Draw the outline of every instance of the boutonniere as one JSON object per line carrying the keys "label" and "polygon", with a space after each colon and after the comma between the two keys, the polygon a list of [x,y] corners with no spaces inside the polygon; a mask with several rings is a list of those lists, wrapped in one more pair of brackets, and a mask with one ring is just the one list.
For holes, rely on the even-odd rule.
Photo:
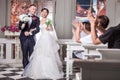
{"label": "boutonniere", "polygon": [[36,20],[38,18],[34,16],[33,18],[32,16],[32,20]]}

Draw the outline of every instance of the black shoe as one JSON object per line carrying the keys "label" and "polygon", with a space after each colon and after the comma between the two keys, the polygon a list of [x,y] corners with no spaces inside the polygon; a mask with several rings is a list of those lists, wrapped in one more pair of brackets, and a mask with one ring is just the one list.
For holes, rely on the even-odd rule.
{"label": "black shoe", "polygon": [[20,75],[23,77],[23,74]]}

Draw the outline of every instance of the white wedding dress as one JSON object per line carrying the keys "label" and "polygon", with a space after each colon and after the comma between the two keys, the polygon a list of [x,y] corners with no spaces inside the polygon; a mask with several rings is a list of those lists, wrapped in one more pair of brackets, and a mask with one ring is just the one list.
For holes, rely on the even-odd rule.
{"label": "white wedding dress", "polygon": [[30,62],[29,63],[26,67],[23,73],[24,76],[29,77],[36,79],[56,79],[63,78],[62,63],[60,60],[58,52],[59,46],[57,42],[57,38],[56,33],[54,29],[54,28],[53,26],[53,31],[48,31],[44,28],[46,28],[46,24],[42,24],[44,25],[40,25],[40,31],[41,32],[37,33],[36,37],[37,39],[36,44],[34,48],[34,50],[30,58]]}

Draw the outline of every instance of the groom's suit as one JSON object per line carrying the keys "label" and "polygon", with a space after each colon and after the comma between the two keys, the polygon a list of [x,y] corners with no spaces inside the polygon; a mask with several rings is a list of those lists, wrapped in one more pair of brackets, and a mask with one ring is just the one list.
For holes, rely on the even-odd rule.
{"label": "groom's suit", "polygon": [[[20,39],[21,47],[23,55],[23,61],[22,59],[23,67],[24,69],[25,67],[29,62],[29,58],[32,53],[34,48],[35,42],[34,37],[35,39],[35,34],[39,32],[39,26],[40,22],[38,17],[34,15],[32,16],[31,17],[31,23],[29,22],[25,23],[25,26],[26,27],[22,28],[22,24],[25,22],[21,22],[20,20],[19,24],[19,28],[21,31],[20,38],[19,36]],[[29,33],[30,29],[35,29],[29,36],[25,36],[25,31],[28,31]]]}

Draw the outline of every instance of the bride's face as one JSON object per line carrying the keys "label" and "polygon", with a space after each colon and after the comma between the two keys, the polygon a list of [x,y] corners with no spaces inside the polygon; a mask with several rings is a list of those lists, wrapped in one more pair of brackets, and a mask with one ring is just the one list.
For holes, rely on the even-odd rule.
{"label": "bride's face", "polygon": [[41,12],[41,16],[44,18],[46,18],[48,14],[46,10],[44,10]]}

